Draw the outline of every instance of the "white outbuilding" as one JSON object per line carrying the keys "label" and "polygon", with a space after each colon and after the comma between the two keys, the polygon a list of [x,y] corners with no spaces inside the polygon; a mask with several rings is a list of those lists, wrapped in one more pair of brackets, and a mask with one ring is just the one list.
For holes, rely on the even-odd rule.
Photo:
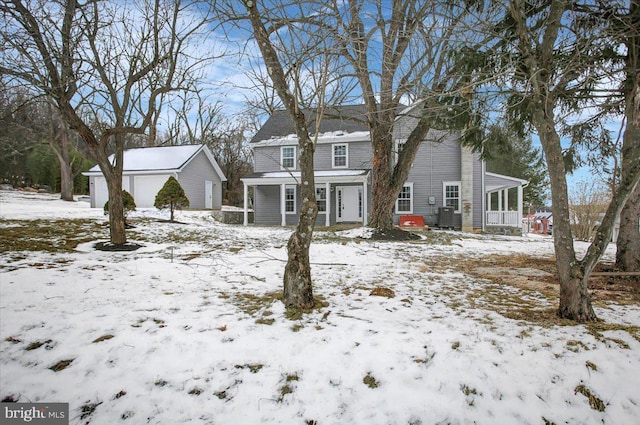
{"label": "white outbuilding", "polygon": [[[222,184],[226,178],[207,146],[203,144],[138,148],[124,150],[124,156],[122,188],[130,193],[134,199],[137,207],[145,208],[153,207],[156,195],[163,186],[169,177],[173,176],[181,184],[190,203],[190,209],[220,209],[222,202]],[[89,177],[90,196],[91,208],[102,208],[108,200],[108,194],[106,180],[98,165],[83,174]],[[113,154],[109,161],[114,162]]]}

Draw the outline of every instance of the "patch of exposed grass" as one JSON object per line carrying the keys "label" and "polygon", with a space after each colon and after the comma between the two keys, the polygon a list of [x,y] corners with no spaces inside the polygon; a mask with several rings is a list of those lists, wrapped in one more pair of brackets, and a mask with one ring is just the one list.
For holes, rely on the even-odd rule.
{"label": "patch of exposed grass", "polygon": [[88,401],[83,405],[82,405],[80,409],[81,413],[80,415],[80,419],[84,419],[92,415],[97,408],[103,402],[90,403],[92,402]]}
{"label": "patch of exposed grass", "polygon": [[256,319],[255,322],[256,324],[271,325],[275,322],[275,319],[271,318],[259,317],[261,318]]}
{"label": "patch of exposed grass", "polygon": [[188,392],[188,394],[193,395],[198,395],[202,394],[203,390],[199,388],[196,387],[192,389]]}
{"label": "patch of exposed grass", "polygon": [[277,399],[277,403],[282,403],[286,395],[294,393],[294,385],[291,383],[299,381],[299,376],[296,374],[288,374],[283,379],[284,383],[279,390],[279,395]]}
{"label": "patch of exposed grass", "polygon": [[15,220],[7,221],[5,226],[0,227],[0,253],[28,251],[35,251],[55,253],[62,252],[72,252],[79,244],[108,237],[108,228],[95,220],[83,219],[67,219],[63,220]]}
{"label": "patch of exposed grass", "polygon": [[31,343],[26,347],[25,348],[26,351],[30,351],[35,350],[46,344],[48,344],[47,345],[52,343],[52,339],[48,339],[44,341],[36,341]]}
{"label": "patch of exposed grass", "polygon": [[582,384],[580,384],[574,389],[574,393],[577,394],[579,393],[583,395],[588,399],[590,407],[594,410],[596,410],[600,412],[604,412],[606,407],[603,401],[592,392],[589,388]]}
{"label": "patch of exposed grass", "polygon": [[243,365],[235,365],[234,367],[237,369],[243,369],[248,368],[251,373],[255,374],[261,370],[264,366],[263,364],[245,364]]}
{"label": "patch of exposed grass", "polygon": [[92,343],[97,343],[105,341],[113,338],[114,336],[110,334],[105,334],[107,335],[104,335],[95,339]]}
{"label": "patch of exposed grass", "polygon": [[63,370],[67,368],[75,359],[65,359],[67,360],[62,360],[53,365],[54,366],[49,367],[49,369],[55,372],[58,372]]}
{"label": "patch of exposed grass", "polygon": [[252,293],[243,292],[235,294],[230,297],[233,304],[245,313],[251,316],[256,316],[261,311],[266,310],[277,300],[282,300],[282,291],[274,291],[259,295]]}
{"label": "patch of exposed grass", "polygon": [[635,326],[612,323],[608,323],[599,321],[591,322],[585,323],[586,329],[599,341],[603,342],[610,341],[615,343],[626,350],[630,348],[626,342],[616,338],[606,337],[602,332],[613,331],[626,331],[635,339],[640,343],[640,326]]}
{"label": "patch of exposed grass", "polygon": [[469,385],[463,384],[460,387],[460,389],[465,396],[476,395],[478,395],[478,393],[476,389],[468,386]]}
{"label": "patch of exposed grass", "polygon": [[588,351],[589,347],[581,341],[573,340],[567,340],[566,345],[568,350],[574,352],[579,352],[582,350]]}
{"label": "patch of exposed grass", "polygon": [[376,380],[371,374],[372,373],[367,373],[367,374],[363,379],[363,383],[372,389],[378,388],[380,385],[379,381]]}
{"label": "patch of exposed grass", "polygon": [[587,368],[591,370],[596,371],[598,370],[597,365],[596,365],[590,361],[586,361],[585,365],[586,365]]}

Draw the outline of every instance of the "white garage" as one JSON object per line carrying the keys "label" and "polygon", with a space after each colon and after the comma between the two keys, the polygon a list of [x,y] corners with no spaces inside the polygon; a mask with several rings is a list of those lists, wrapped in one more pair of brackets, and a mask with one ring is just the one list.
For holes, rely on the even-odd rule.
{"label": "white garage", "polygon": [[[220,209],[222,202],[222,184],[226,179],[210,151],[206,146],[201,144],[140,148],[125,150],[124,154],[123,177],[122,188],[132,194],[138,208],[153,208],[156,195],[170,176],[175,177],[183,188],[190,202],[190,209]],[[98,166],[96,166],[83,174],[90,177],[90,191],[91,207],[102,208],[108,199],[108,193],[106,181]]]}
{"label": "white garage", "polygon": [[147,176],[133,176],[134,180],[135,194],[134,198],[136,202],[136,207],[147,208],[154,207],[155,197],[170,176],[171,175],[149,175]]}

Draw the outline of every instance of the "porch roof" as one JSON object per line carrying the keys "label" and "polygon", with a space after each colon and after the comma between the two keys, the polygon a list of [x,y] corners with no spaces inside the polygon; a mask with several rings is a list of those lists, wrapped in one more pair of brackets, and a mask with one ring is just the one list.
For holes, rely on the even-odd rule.
{"label": "porch roof", "polygon": [[[348,170],[336,170],[314,171],[315,184],[330,183],[360,183],[368,181],[369,170],[365,169],[352,169]],[[254,173],[242,179],[243,183],[249,186],[284,184],[299,184],[301,179],[301,171],[280,171],[274,172]]]}
{"label": "porch roof", "polygon": [[485,172],[485,192],[489,193],[501,190],[506,189],[514,188],[520,186],[526,186],[530,181],[514,177],[499,174],[495,173]]}

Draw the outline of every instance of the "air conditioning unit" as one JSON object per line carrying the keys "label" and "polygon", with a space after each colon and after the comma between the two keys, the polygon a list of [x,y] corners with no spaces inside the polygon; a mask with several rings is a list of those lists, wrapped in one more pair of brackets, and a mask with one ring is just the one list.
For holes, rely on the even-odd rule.
{"label": "air conditioning unit", "polygon": [[453,228],[454,226],[453,218],[454,214],[454,207],[438,207],[438,227],[443,228]]}

